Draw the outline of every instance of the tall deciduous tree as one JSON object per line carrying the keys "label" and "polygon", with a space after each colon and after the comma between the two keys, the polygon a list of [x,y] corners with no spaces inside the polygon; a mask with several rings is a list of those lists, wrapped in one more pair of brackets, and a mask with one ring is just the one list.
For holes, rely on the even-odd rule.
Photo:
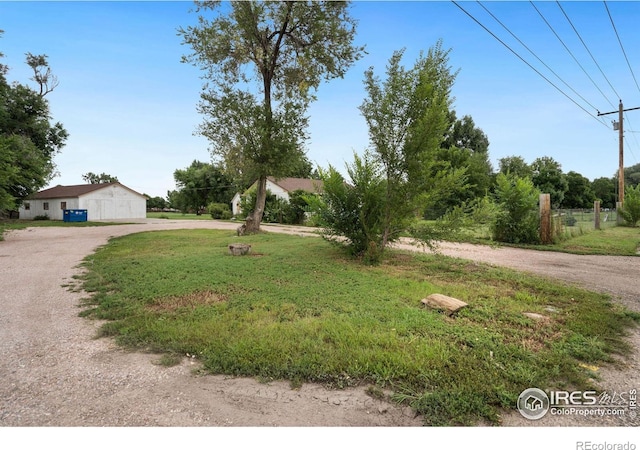
{"label": "tall deciduous tree", "polygon": [[467,183],[459,191],[449,190],[447,195],[438,201],[430,210],[427,217],[435,219],[459,205],[487,195],[494,182],[493,169],[489,157],[489,141],[485,133],[476,126],[471,116],[466,115],[461,119],[457,119],[455,111],[451,110],[449,114],[449,125],[438,153],[438,160],[452,168],[465,170]]}
{"label": "tall deciduous tree", "polygon": [[203,209],[210,203],[230,203],[233,195],[233,187],[230,178],[225,175],[221,168],[212,164],[194,160],[190,166],[185,169],[179,169],[174,171],[174,179],[178,189],[176,194],[178,198],[174,197],[174,200],[180,205],[177,209],[199,211]]}
{"label": "tall deciduous tree", "polygon": [[568,187],[561,206],[568,208],[591,208],[596,198],[592,188],[592,184],[589,179],[574,171],[571,171],[566,174],[567,186]]}
{"label": "tall deciduous tree", "polygon": [[592,189],[595,195],[596,199],[600,199],[602,208],[615,208],[617,199],[617,181],[613,178],[601,177],[596,179],[592,183]]}
{"label": "tall deciduous tree", "polygon": [[533,172],[532,179],[533,183],[541,192],[550,194],[551,204],[553,208],[558,208],[563,202],[564,196],[568,189],[568,185],[565,174],[562,172],[561,165],[551,157],[546,156],[538,158],[530,165]]}
{"label": "tall deciduous tree", "polygon": [[[355,33],[355,21],[350,17],[347,2],[323,1],[233,1],[222,6],[220,1],[197,2],[197,11],[200,15],[198,25],[179,30],[186,44],[192,47],[193,53],[183,57],[183,62],[188,62],[204,69],[207,81],[198,110],[206,117],[198,132],[210,139],[213,155],[233,164],[246,174],[250,173],[258,179],[256,207],[247,220],[246,231],[257,231],[262,219],[266,197],[266,176],[286,176],[293,162],[303,159],[307,124],[306,109],[321,81],[343,76],[352,63],[360,57],[363,49],[352,44]],[[205,13],[218,13],[212,19],[206,18]]]}
{"label": "tall deciduous tree", "polygon": [[640,163],[629,167],[624,168],[624,176],[625,186],[631,186],[629,187],[635,186],[640,184]]}
{"label": "tall deciduous tree", "polygon": [[382,81],[374,75],[373,67],[365,71],[365,86],[368,96],[359,108],[367,123],[373,153],[380,165],[386,191],[383,204],[381,248],[383,249],[404,231],[410,222],[431,197],[437,194],[445,184],[451,187],[462,182],[464,178],[464,169],[456,171],[442,170],[434,171],[437,152],[441,145],[448,126],[448,113],[452,104],[451,91],[456,75],[448,65],[448,51],[442,50],[442,41],[438,41],[425,55],[420,55],[413,68],[407,70],[400,64],[405,50],[393,52],[386,69],[386,79]]}
{"label": "tall deciduous tree", "polygon": [[11,210],[18,206],[25,198],[43,187],[52,179],[56,172],[54,157],[63,147],[69,134],[60,123],[52,123],[48,103],[44,96],[53,90],[57,83],[50,71],[46,55],[36,56],[27,53],[27,63],[34,71],[33,79],[40,85],[37,91],[25,85],[17,83],[9,84],[6,79],[7,66],[0,64],[0,210]]}
{"label": "tall deciduous tree", "polygon": [[82,179],[87,183],[92,184],[96,184],[109,183],[118,182],[117,177],[104,173],[99,174],[99,175],[92,172],[87,173],[82,175]]}
{"label": "tall deciduous tree", "polygon": [[152,197],[147,194],[143,194],[147,199],[147,208],[152,209],[163,209],[167,207],[167,201],[166,199],[159,196],[153,197]]}
{"label": "tall deciduous tree", "polygon": [[531,167],[522,157],[518,156],[510,156],[499,159],[499,172],[506,175],[508,174],[522,178],[529,177],[530,179],[533,175],[533,171]]}

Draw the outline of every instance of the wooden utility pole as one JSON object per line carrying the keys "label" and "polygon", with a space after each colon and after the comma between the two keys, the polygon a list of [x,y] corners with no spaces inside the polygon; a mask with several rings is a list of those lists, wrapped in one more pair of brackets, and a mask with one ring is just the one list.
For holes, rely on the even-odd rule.
{"label": "wooden utility pole", "polygon": [[620,99],[619,106],[619,175],[618,186],[620,207],[622,207],[624,202],[624,150],[623,113],[623,104]]}
{"label": "wooden utility pole", "polygon": [[619,208],[622,208],[624,201],[624,141],[623,118],[623,112],[640,109],[640,107],[631,108],[627,109],[623,109],[623,103],[620,99],[618,111],[613,111],[605,113],[599,113],[596,115],[600,116],[618,113],[619,119],[617,125],[614,121],[614,130],[619,130],[619,164],[618,187],[618,200]]}

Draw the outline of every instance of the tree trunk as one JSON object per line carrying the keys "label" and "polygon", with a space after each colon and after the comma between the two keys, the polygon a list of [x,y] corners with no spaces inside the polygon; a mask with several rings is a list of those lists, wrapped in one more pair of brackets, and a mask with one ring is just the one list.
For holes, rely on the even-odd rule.
{"label": "tree trunk", "polygon": [[254,209],[251,214],[246,218],[244,233],[256,233],[260,231],[260,224],[263,217],[266,200],[266,183],[267,179],[266,175],[260,175],[257,183],[256,200],[256,204]]}

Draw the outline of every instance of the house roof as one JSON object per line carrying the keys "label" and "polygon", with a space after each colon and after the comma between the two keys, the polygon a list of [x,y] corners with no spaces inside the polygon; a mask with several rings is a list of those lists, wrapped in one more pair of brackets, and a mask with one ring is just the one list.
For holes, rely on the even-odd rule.
{"label": "house roof", "polygon": [[114,185],[118,185],[141,196],[143,196],[118,182],[113,183],[91,184],[86,184],[66,186],[59,185],[54,187],[37,192],[32,197],[32,199],[43,199],[66,198],[72,198],[79,197],[88,193]]}
{"label": "house roof", "polygon": [[268,177],[268,180],[284,189],[284,190],[288,192],[292,192],[298,190],[302,190],[308,192],[318,193],[322,191],[323,187],[323,183],[321,180],[317,180],[301,178],[285,178],[277,179],[273,177]]}

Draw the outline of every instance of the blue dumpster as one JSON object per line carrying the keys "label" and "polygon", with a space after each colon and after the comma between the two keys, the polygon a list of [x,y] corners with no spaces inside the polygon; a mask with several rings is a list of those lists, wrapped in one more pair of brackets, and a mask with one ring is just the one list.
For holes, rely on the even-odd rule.
{"label": "blue dumpster", "polygon": [[63,212],[63,222],[87,222],[87,209],[64,209]]}

